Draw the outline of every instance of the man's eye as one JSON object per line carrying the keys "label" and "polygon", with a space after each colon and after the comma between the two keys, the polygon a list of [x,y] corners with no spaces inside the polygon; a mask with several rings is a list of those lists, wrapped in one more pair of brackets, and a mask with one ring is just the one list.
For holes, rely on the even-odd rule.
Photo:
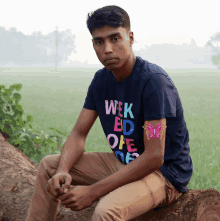
{"label": "man's eye", "polygon": [[103,42],[100,40],[98,41],[96,41],[96,45],[99,45]]}
{"label": "man's eye", "polygon": [[114,41],[116,41],[120,38],[117,37],[112,38],[117,40]]}

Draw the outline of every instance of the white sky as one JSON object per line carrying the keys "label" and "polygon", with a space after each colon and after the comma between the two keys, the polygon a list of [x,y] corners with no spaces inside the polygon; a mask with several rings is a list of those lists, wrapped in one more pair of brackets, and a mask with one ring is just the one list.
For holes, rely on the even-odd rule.
{"label": "white sky", "polygon": [[137,1],[113,0],[109,1],[97,0],[78,1],[74,0],[38,0],[34,1],[26,0],[3,0],[1,3],[0,26],[4,26],[7,30],[11,27],[16,27],[17,31],[21,31],[25,34],[31,34],[35,31],[40,31],[44,34],[54,31],[57,25],[59,31],[68,29],[72,29],[72,33],[76,35],[76,48],[77,54],[72,54],[70,60],[77,60],[81,62],[88,60],[88,64],[100,64],[92,46],[91,37],[86,25],[87,13],[108,5],[116,5],[126,10],[130,17],[131,25],[131,29],[134,33],[134,38],[138,42],[132,46],[135,51],[145,47],[145,45],[150,46],[154,44],[170,43],[177,44],[190,43],[192,38],[194,38],[198,46],[204,46],[211,36],[220,31],[220,22],[216,22],[219,17],[220,0],[214,0],[205,1],[197,0],[186,0],[182,1],[172,0],[158,0],[154,1],[136,0]]}

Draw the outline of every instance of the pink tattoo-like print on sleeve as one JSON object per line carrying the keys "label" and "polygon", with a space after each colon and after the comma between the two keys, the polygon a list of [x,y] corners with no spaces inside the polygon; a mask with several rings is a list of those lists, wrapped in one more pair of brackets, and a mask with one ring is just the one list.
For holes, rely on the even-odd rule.
{"label": "pink tattoo-like print on sleeve", "polygon": [[162,139],[162,134],[160,134],[161,132],[161,128],[162,128],[166,125],[162,124],[164,125],[161,125],[162,123],[157,124],[155,127],[151,124],[149,123],[147,123],[148,125],[147,129],[144,128],[146,127],[142,126],[146,131],[147,137],[148,140],[154,137],[154,136],[159,139]]}

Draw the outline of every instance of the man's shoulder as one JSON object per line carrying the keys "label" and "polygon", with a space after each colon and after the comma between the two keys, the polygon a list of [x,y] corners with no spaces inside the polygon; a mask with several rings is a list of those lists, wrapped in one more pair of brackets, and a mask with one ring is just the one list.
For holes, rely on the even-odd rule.
{"label": "man's shoulder", "polygon": [[139,56],[137,56],[137,58],[139,62],[138,68],[140,71],[140,67],[142,71],[146,73],[150,74],[154,73],[152,74],[158,73],[158,74],[162,73],[163,74],[167,74],[160,66],[154,63],[152,63],[146,60]]}
{"label": "man's shoulder", "polygon": [[139,56],[136,57],[138,58],[140,63],[142,64],[141,66],[143,70],[148,71],[155,73],[158,73],[167,74],[160,66],[154,63],[152,63],[146,60]]}
{"label": "man's shoulder", "polygon": [[167,79],[170,83],[174,85],[174,83],[170,77],[165,70],[158,65],[154,63],[147,62],[147,64],[145,65],[147,65],[146,69],[153,79],[157,79],[157,81],[161,81],[163,79],[159,76],[161,75],[164,76],[164,79]]}
{"label": "man's shoulder", "polygon": [[150,62],[144,59],[139,56],[137,56],[138,61],[138,65],[136,69],[141,75],[141,79],[143,80],[146,79],[147,81],[151,79],[151,80],[155,79],[160,80],[159,75],[160,74],[161,74],[165,75],[166,73],[161,67],[156,64]]}

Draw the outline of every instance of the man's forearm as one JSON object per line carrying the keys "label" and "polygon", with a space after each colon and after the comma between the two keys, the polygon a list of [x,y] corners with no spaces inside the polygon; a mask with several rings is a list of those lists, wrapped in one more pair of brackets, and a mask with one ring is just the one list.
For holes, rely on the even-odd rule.
{"label": "man's forearm", "polygon": [[117,172],[98,182],[90,186],[92,195],[97,199],[106,194],[122,186],[127,184],[138,180],[143,178],[156,170],[160,170],[159,169],[162,165],[162,161],[159,157],[147,155],[143,153],[137,158],[124,167],[124,168]]}
{"label": "man's forearm", "polygon": [[61,171],[69,172],[71,169],[82,156],[84,152],[85,143],[85,139],[82,138],[78,135],[72,131],[66,141],[62,149],[60,158],[59,165],[55,174],[56,174]]}

